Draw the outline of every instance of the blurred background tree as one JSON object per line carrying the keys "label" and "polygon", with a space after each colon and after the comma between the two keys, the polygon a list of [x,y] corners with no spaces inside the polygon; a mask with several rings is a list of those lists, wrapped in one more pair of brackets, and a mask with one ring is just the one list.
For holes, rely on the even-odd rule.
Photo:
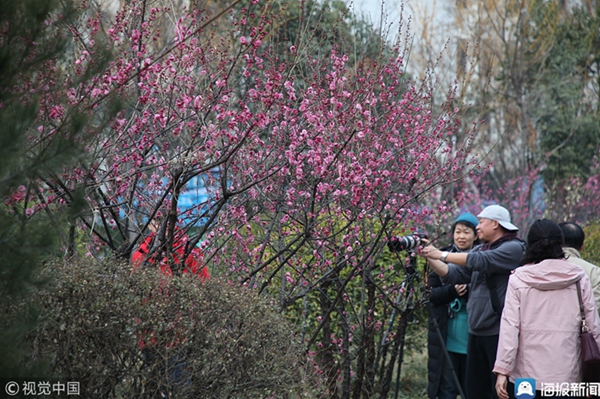
{"label": "blurred background tree", "polygon": [[[487,170],[483,177],[446,186],[445,197],[451,202],[464,187],[473,193],[478,192],[484,200],[504,203],[511,209],[528,209],[527,224],[541,213],[558,220],[597,218],[592,194],[576,196],[583,209],[573,209],[574,203],[567,199],[575,191],[579,191],[598,173],[597,160],[600,145],[599,82],[599,6],[596,0],[533,0],[519,1],[493,0],[477,1],[471,0],[451,1],[437,0],[434,7],[429,3],[407,2],[417,25],[410,70],[423,71],[429,65],[436,65],[436,78],[440,86],[453,84],[451,71],[457,71],[464,100],[463,114],[482,122],[473,140],[479,158]],[[522,197],[515,191],[514,182],[524,176],[528,177],[516,191],[528,190],[527,196]]]}

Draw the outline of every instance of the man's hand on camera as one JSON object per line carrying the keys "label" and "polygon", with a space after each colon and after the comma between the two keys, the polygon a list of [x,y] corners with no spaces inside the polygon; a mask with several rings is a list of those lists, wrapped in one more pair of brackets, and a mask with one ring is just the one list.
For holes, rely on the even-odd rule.
{"label": "man's hand on camera", "polygon": [[428,246],[424,247],[421,253],[424,257],[429,258],[427,259],[440,260],[442,257],[442,252],[438,249],[432,245],[426,245]]}

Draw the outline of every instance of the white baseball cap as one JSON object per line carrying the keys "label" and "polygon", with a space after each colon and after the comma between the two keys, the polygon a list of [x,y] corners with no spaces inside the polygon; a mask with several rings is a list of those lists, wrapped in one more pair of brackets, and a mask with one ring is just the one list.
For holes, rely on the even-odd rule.
{"label": "white baseball cap", "polygon": [[511,219],[509,211],[505,208],[499,205],[491,205],[487,207],[481,212],[476,216],[479,218],[483,218],[497,221],[501,226],[510,231],[517,231],[520,229],[511,223]]}

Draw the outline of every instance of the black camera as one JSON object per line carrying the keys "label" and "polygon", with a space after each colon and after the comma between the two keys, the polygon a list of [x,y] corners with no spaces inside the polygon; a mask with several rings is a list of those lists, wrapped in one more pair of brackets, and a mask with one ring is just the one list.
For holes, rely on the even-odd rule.
{"label": "black camera", "polygon": [[405,250],[412,250],[418,247],[423,239],[427,239],[428,235],[426,233],[418,232],[411,235],[397,237],[393,237],[389,240],[387,244],[390,251],[395,252],[399,252]]}

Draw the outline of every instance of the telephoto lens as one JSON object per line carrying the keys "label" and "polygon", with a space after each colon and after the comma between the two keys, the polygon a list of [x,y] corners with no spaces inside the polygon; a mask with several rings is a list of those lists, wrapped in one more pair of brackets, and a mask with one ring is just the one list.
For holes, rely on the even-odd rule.
{"label": "telephoto lens", "polygon": [[405,250],[412,250],[416,248],[421,244],[421,240],[427,238],[427,234],[417,233],[412,234],[412,235],[396,237],[392,237],[388,242],[388,248],[393,252],[397,252]]}

